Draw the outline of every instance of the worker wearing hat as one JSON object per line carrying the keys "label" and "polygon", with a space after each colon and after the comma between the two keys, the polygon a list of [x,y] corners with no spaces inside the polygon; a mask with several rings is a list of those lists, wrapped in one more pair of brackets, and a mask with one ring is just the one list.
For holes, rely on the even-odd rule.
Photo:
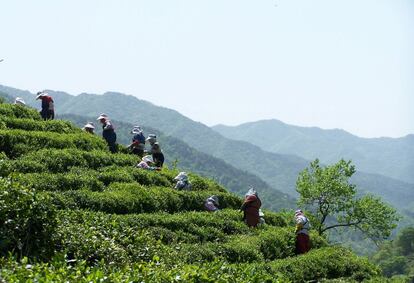
{"label": "worker wearing hat", "polygon": [[188,176],[186,172],[181,172],[173,179],[177,182],[174,188],[176,189],[183,190],[191,190],[192,186],[190,182],[189,181]]}
{"label": "worker wearing hat", "polygon": [[158,142],[157,143],[157,138],[155,134],[149,134],[147,139],[145,140],[148,141],[151,147],[150,151],[147,151],[147,153],[151,154],[155,163],[157,167],[162,167],[164,162],[164,156],[162,152],[161,148]]}
{"label": "worker wearing hat", "polygon": [[89,122],[81,129],[88,133],[93,134],[94,134],[94,131],[95,127],[93,123],[91,122]]}
{"label": "worker wearing hat", "polygon": [[141,127],[139,126],[134,126],[131,132],[131,134],[133,134],[132,142],[128,147],[132,152],[132,153],[137,155],[140,157],[142,157],[144,153],[145,146],[145,142],[146,140]]}
{"label": "worker wearing hat", "polygon": [[308,218],[306,217],[301,209],[299,209],[295,211],[296,233],[296,254],[300,254],[307,253],[310,249],[310,243],[309,232],[310,224]]}
{"label": "worker wearing hat", "polygon": [[40,110],[41,117],[45,120],[53,120],[55,115],[54,108],[54,101],[52,97],[45,92],[43,91],[37,93],[36,100],[40,99],[42,102],[41,106],[42,108],[41,112]]}
{"label": "worker wearing hat", "polygon": [[243,203],[241,207],[241,211],[244,213],[243,218],[246,224],[250,227],[257,227],[260,222],[259,210],[261,206],[261,201],[256,190],[254,188],[250,188],[246,194],[245,193],[245,198]]}
{"label": "worker wearing hat", "polygon": [[215,195],[211,195],[213,196],[208,197],[204,203],[204,207],[207,211],[211,212],[215,212],[219,210],[219,200],[217,196]]}
{"label": "worker wearing hat", "polygon": [[103,113],[96,119],[101,122],[103,130],[102,134],[108,145],[109,149],[112,153],[116,153],[117,152],[117,148],[116,141],[117,138],[114,127],[112,123],[109,119],[108,115],[107,115]]}
{"label": "worker wearing hat", "polygon": [[25,106],[26,104],[24,100],[22,99],[24,98],[16,97],[14,103],[16,105],[20,105]]}

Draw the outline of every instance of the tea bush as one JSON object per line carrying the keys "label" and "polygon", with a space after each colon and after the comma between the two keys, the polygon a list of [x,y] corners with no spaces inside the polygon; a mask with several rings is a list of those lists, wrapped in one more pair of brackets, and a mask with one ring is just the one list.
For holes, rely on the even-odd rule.
{"label": "tea bush", "polygon": [[59,149],[70,148],[75,148],[88,151],[99,149],[102,150],[106,150],[107,148],[105,141],[95,136],[83,134],[62,134],[49,132],[33,131],[30,132],[22,130],[0,130],[0,148],[10,157],[15,158],[23,154],[45,148],[55,148]]}
{"label": "tea bush", "polygon": [[[83,132],[82,130],[74,125],[68,121],[59,120],[41,121],[30,119],[28,118],[22,119],[6,117],[1,117],[1,121],[6,126],[3,128],[14,129],[19,129],[27,131],[40,131],[62,133],[71,133],[82,134]],[[85,135],[88,133],[84,133]]]}
{"label": "tea bush", "polygon": [[71,203],[75,203],[78,208],[88,209],[110,213],[124,214],[131,213],[141,213],[148,212],[165,211],[170,213],[182,211],[188,211],[192,210],[203,211],[204,209],[203,205],[206,198],[213,194],[217,195],[220,200],[222,208],[230,207],[231,208],[239,208],[242,200],[234,195],[227,193],[202,191],[198,192],[186,192],[176,191],[172,189],[163,187],[151,187],[149,188],[136,184],[113,183],[103,192],[92,192],[84,190],[73,191],[69,191],[62,193],[67,199],[72,199]]}
{"label": "tea bush", "polygon": [[104,187],[104,183],[96,177],[98,174],[94,171],[89,170],[85,172],[74,172],[72,171],[68,173],[33,173],[13,175],[13,179],[18,181],[22,184],[29,186],[39,191],[58,191],[77,190],[86,189],[92,191],[102,191]]}
{"label": "tea bush", "polygon": [[63,173],[68,171],[72,167],[79,167],[93,169],[97,169],[103,167],[112,165],[125,166],[134,166],[136,163],[136,157],[131,155],[123,154],[112,154],[108,152],[96,150],[86,151],[75,149],[42,149],[37,151],[29,153],[16,160],[11,161],[9,165],[10,171],[14,172],[27,173],[48,172],[55,173]]}
{"label": "tea bush", "polygon": [[[42,282],[144,282],[310,282],[327,282],[323,280],[339,278],[340,281],[331,282],[360,282],[364,280],[371,282],[389,282],[384,278],[377,277],[379,270],[365,259],[361,259],[342,249],[325,248],[318,251],[313,251],[303,256],[279,260],[271,263],[245,263],[231,264],[218,260],[207,262],[191,264],[179,264],[171,265],[158,262],[156,257],[148,263],[142,262],[120,266],[106,264],[106,262],[98,262],[95,267],[90,267],[86,261],[78,261],[68,266],[66,258],[57,258],[48,264],[42,263],[28,265],[29,262],[25,258],[20,264],[11,259],[3,259],[0,263],[2,267],[0,276],[8,282],[26,282],[30,280]],[[316,264],[311,263],[316,256],[317,260]],[[337,273],[334,268],[338,268]]]}
{"label": "tea bush", "polygon": [[56,211],[49,198],[42,195],[38,195],[34,190],[23,186],[8,179],[0,178],[0,253],[3,255],[10,253],[20,256],[35,256],[39,258],[46,258],[52,254],[54,250],[50,249],[51,237],[55,229],[56,223]]}
{"label": "tea bush", "polygon": [[[357,257],[347,250],[337,247],[328,247],[325,239],[311,231],[312,250],[304,255],[295,257],[295,235],[291,212],[276,213],[264,210],[266,224],[254,229],[247,227],[242,220],[242,213],[239,209],[243,199],[228,192],[214,181],[188,172],[192,191],[181,191],[173,189],[178,170],[149,171],[135,168],[139,158],[129,154],[110,154],[103,138],[84,133],[72,124],[64,121],[42,121],[36,110],[21,106],[0,104],[0,176],[9,176],[5,179],[0,179],[0,256],[0,282],[279,282],[299,282],[349,279],[359,281],[376,277],[380,271],[365,259]],[[204,200],[213,194],[219,197],[221,211],[213,213],[204,211]],[[119,146],[120,152],[129,152],[125,147]]]}
{"label": "tea bush", "polygon": [[324,278],[328,279],[333,278],[350,277],[358,281],[381,275],[379,268],[369,262],[366,258],[358,257],[348,250],[340,247],[327,247],[324,248],[313,250],[306,254],[301,256],[288,258],[282,260],[274,261],[269,264],[273,272],[285,274],[294,282],[305,282],[311,280],[316,280]]}
{"label": "tea bush", "polygon": [[19,105],[5,104],[0,104],[0,116],[18,118],[23,118],[41,121],[41,117],[39,113],[35,109],[28,107]]}

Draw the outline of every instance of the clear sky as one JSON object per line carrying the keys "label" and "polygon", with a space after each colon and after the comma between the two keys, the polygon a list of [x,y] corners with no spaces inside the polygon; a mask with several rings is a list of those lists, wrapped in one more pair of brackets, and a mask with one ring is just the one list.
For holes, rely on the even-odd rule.
{"label": "clear sky", "polygon": [[89,0],[45,1],[2,0],[0,4],[0,60],[0,84],[33,91],[45,89],[63,90],[72,94],[120,91],[178,111],[194,120],[210,125],[219,123],[233,125],[256,120],[274,118],[291,124],[327,128],[341,128],[363,137],[402,136],[414,132],[414,0],[408,0],[206,0]]}

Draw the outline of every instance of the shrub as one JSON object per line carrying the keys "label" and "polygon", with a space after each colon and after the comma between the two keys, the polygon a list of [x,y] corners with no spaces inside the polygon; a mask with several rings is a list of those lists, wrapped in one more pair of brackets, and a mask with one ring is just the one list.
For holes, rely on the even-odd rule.
{"label": "shrub", "polygon": [[0,148],[10,157],[14,158],[31,151],[36,151],[45,148],[55,148],[59,149],[68,148],[74,148],[89,151],[98,149],[102,150],[106,150],[107,146],[105,142],[101,139],[91,135],[81,134],[61,134],[49,132],[39,132],[35,131],[29,132],[21,130],[0,130]]}
{"label": "shrub", "polygon": [[50,249],[51,237],[55,229],[56,223],[56,211],[49,198],[43,195],[39,195],[32,189],[30,189],[8,179],[0,178],[0,223],[3,223],[0,227],[0,251],[3,256],[10,252],[19,256],[33,256],[45,258],[53,253],[53,249]]}
{"label": "shrub", "polygon": [[83,190],[77,191],[70,191],[63,193],[66,197],[73,199],[79,208],[87,208],[93,210],[119,214],[153,212],[160,211],[173,212],[194,210],[199,211],[204,211],[203,203],[205,199],[212,194],[216,194],[220,200],[222,208],[235,208],[240,206],[241,200],[234,195],[228,193],[210,192],[206,191],[200,192],[186,192],[176,191],[172,189],[163,187],[155,187],[147,188],[137,184],[112,183],[107,191],[101,192],[92,192]]}
{"label": "shrub", "polygon": [[223,244],[219,253],[229,262],[233,263],[240,262],[244,262],[263,261],[264,258],[259,249],[257,249],[258,245],[258,238],[245,235],[241,235],[239,236],[233,236],[231,240],[227,243]]}
{"label": "shrub", "polygon": [[7,104],[0,104],[0,115],[2,116],[18,118],[25,118],[35,120],[41,120],[41,117],[39,113],[35,109],[28,107],[19,105]]}
{"label": "shrub", "polygon": [[38,191],[58,191],[77,190],[86,189],[92,191],[103,191],[104,185],[101,180],[96,179],[97,173],[93,171],[72,171],[68,173],[36,173],[22,174],[14,175],[13,178],[23,184],[31,187]]}
{"label": "shrub", "polygon": [[31,119],[27,118],[23,119],[21,118],[3,117],[1,119],[5,126],[5,128],[14,129],[19,129],[27,131],[40,131],[62,133],[73,133],[82,134],[83,132],[82,130],[74,125],[68,121],[59,120],[41,121]]}
{"label": "shrub", "polygon": [[14,172],[29,173],[44,172],[48,171],[54,173],[62,173],[68,171],[72,167],[77,167],[93,169],[98,169],[98,168],[112,165],[127,166],[132,166],[136,164],[136,159],[133,155],[117,154],[112,154],[108,152],[96,150],[90,151],[84,151],[76,149],[43,149],[25,155],[18,159],[10,163],[11,170]]}
{"label": "shrub", "polygon": [[362,281],[372,277],[379,276],[380,270],[365,258],[358,257],[351,253],[350,251],[340,247],[329,247],[316,250],[312,250],[306,254],[299,256],[276,261],[269,264],[272,270],[272,272],[285,274],[288,278],[294,282],[304,282],[312,280],[316,280],[326,278],[328,279],[346,277],[350,277],[358,281]]}

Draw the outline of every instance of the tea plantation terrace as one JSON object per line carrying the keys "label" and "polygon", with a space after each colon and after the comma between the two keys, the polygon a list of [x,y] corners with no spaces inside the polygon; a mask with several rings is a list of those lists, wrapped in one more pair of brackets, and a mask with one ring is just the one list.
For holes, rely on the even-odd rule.
{"label": "tea plantation terrace", "polygon": [[[311,280],[331,279],[358,280],[377,278],[381,271],[366,260],[341,247],[332,247],[322,238],[311,232],[312,250],[305,255],[295,256],[295,236],[291,213],[265,211],[266,225],[255,229],[248,228],[242,220],[242,215],[239,209],[243,200],[211,180],[189,173],[193,187],[192,191],[178,191],[173,189],[173,178],[179,171],[164,168],[160,171],[148,171],[136,168],[137,156],[123,153],[111,154],[102,138],[85,133],[69,122],[60,120],[42,121],[36,110],[17,105],[0,104],[0,238],[0,281],[9,282],[303,282]],[[212,194],[219,196],[221,210],[215,214],[204,211],[203,201]]]}

